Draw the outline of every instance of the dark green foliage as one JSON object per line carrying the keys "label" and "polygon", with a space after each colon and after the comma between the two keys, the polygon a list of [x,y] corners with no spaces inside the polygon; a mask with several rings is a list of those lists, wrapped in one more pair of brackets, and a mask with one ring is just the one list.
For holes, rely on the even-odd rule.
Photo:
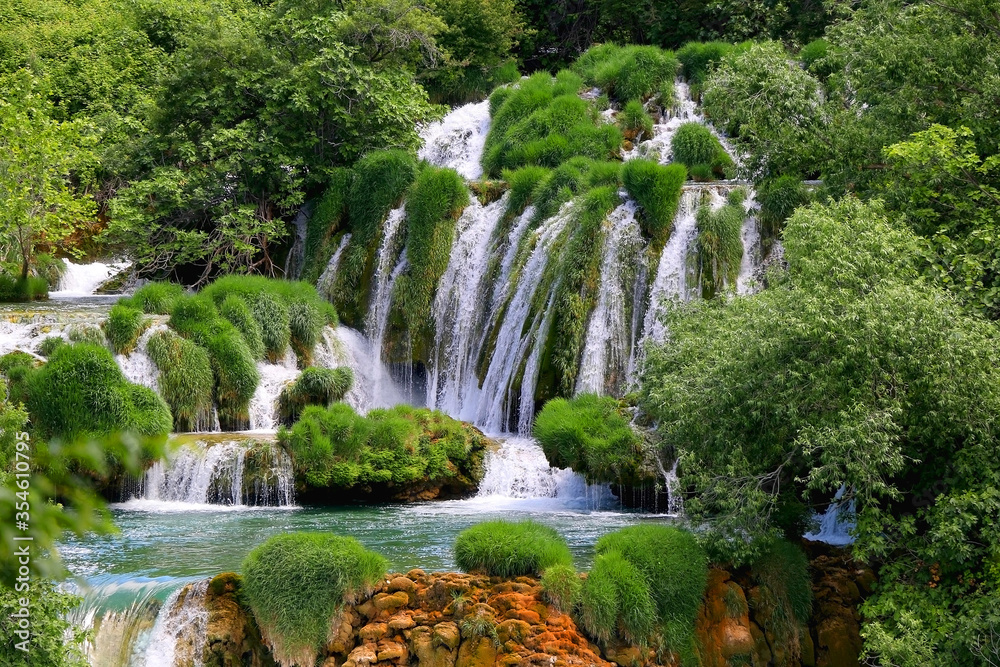
{"label": "dark green foliage", "polygon": [[600,87],[613,98],[623,103],[633,100],[643,100],[659,93],[672,97],[672,84],[678,68],[678,62],[673,53],[651,46],[620,46],[604,44],[590,49],[574,64],[574,68],[588,84]]}
{"label": "dark green foliage", "polygon": [[612,638],[620,637],[630,644],[645,645],[650,639],[658,618],[656,606],[651,596],[650,585],[644,578],[644,573],[617,551],[609,551],[598,556],[584,584],[582,594],[582,617],[584,629],[592,636],[603,642],[609,642]]}
{"label": "dark green foliage", "polygon": [[768,601],[774,608],[771,612],[772,618],[779,615],[789,629],[796,629],[808,622],[812,609],[812,600],[813,592],[808,557],[798,545],[783,539],[770,540],[751,565],[753,576],[765,591]]}
{"label": "dark green foliage", "polygon": [[362,417],[347,405],[336,403],[328,408],[308,405],[292,428],[279,430],[279,440],[292,456],[297,481],[314,489],[330,488],[339,491],[367,493],[374,484],[384,489],[401,491],[420,483],[461,486],[479,478],[481,462],[486,440],[477,429],[430,410],[401,406],[386,410],[373,410]]}
{"label": "dark green foliage", "polygon": [[328,186],[308,218],[304,253],[303,266],[300,279],[313,285],[322,273],[335,249],[331,241],[343,227],[346,218],[348,197],[354,178],[354,171],[344,168],[331,170]]}
{"label": "dark green foliage", "polygon": [[112,349],[117,354],[130,354],[135,348],[140,336],[150,323],[141,310],[118,303],[111,308],[108,317],[103,326],[105,334]]}
{"label": "dark green foliage", "polygon": [[260,324],[243,298],[236,294],[229,294],[221,303],[218,309],[220,315],[231,323],[241,334],[254,359],[260,360],[264,358],[266,351],[263,339],[263,332]]}
{"label": "dark green foliage", "polygon": [[621,135],[616,127],[602,122],[596,110],[576,94],[580,79],[569,73],[561,73],[556,79],[541,73],[522,81],[516,88],[502,94],[503,101],[495,112],[484,150],[483,167],[488,176],[499,177],[504,169],[513,169],[527,165],[554,167],[575,156],[583,156],[598,160],[609,160],[621,146]]}
{"label": "dark green foliage", "polygon": [[[649,593],[655,604],[658,619],[663,626],[663,634],[669,648],[684,655],[692,649],[694,623],[701,605],[708,574],[708,558],[691,532],[671,526],[646,524],[629,527],[604,536],[597,543],[596,550],[599,555],[616,553],[635,567],[649,586]],[[623,616],[629,611],[623,608],[619,611]]]}
{"label": "dark green foliage", "polygon": [[342,399],[351,388],[353,381],[353,374],[350,368],[344,367],[333,369],[310,367],[304,369],[295,382],[284,387],[279,397],[279,411],[281,418],[286,424],[290,424],[297,419],[307,405],[327,406]]}
{"label": "dark green foliage", "polygon": [[148,314],[169,314],[172,310],[174,303],[186,293],[184,289],[180,284],[165,282],[151,282],[139,288],[129,299],[135,307]]}
{"label": "dark green foliage", "polygon": [[575,568],[568,564],[555,564],[545,569],[542,573],[540,583],[543,593],[547,600],[563,613],[572,613],[580,601],[583,583]]}
{"label": "dark green foliage", "polygon": [[430,308],[438,280],[447,268],[457,220],[469,202],[469,194],[463,179],[455,170],[426,166],[414,182],[406,200],[406,251],[409,267],[396,283],[393,307],[399,309],[411,339],[418,340],[428,332]]}
{"label": "dark green foliage", "polygon": [[723,291],[726,286],[734,290],[743,255],[742,228],[746,215],[743,204],[746,194],[742,188],[737,188],[729,193],[727,204],[714,212],[706,201],[697,212],[698,234],[697,242],[698,254],[698,276],[703,298],[710,298]]}
{"label": "dark green foliage", "polygon": [[804,68],[824,81],[843,68],[845,63],[843,56],[836,47],[832,47],[828,40],[821,38],[804,45],[798,54]]}
{"label": "dark green foliage", "polygon": [[160,371],[158,382],[159,393],[170,407],[173,418],[173,427],[176,432],[207,430],[210,425],[213,400],[213,373],[209,356],[205,349],[167,329],[151,335],[147,348],[147,352]]}
{"label": "dark green foliage", "polygon": [[168,407],[152,390],[128,383],[107,348],[84,344],[62,345],[55,350],[49,361],[27,378],[28,399],[27,406],[34,425],[44,437],[55,437],[71,440],[83,437],[96,437],[126,432],[147,436],[161,436],[171,431],[171,419]]}
{"label": "dark green foliage", "polygon": [[652,136],[653,128],[653,123],[652,119],[646,111],[641,102],[637,100],[631,100],[625,106],[618,116],[617,120],[625,136],[635,142],[643,139],[647,139]]}
{"label": "dark green foliage", "polygon": [[711,164],[716,161],[720,152],[725,152],[718,139],[707,126],[695,122],[689,122],[681,125],[673,136],[671,144],[673,161],[683,164],[689,167],[701,164]]}
{"label": "dark green foliage", "polygon": [[41,356],[48,357],[60,346],[66,344],[66,341],[60,337],[56,336],[50,336],[43,340],[39,347],[39,353]]}
{"label": "dark green foliage", "polygon": [[276,658],[284,664],[312,665],[327,639],[331,621],[344,604],[361,601],[387,571],[387,562],[382,556],[367,550],[353,538],[324,533],[286,533],[271,538],[250,552],[242,563],[243,581],[241,591],[271,646]]}
{"label": "dark green foliage", "polygon": [[711,70],[727,55],[737,47],[731,44],[723,42],[689,42],[677,51],[676,55],[681,65],[681,73],[691,85],[702,85]]}
{"label": "dark green foliage", "polygon": [[30,276],[24,277],[8,275],[0,272],[0,302],[15,302],[39,300],[47,298],[48,294],[48,284],[45,278],[37,276]]}
{"label": "dark green foliage", "polygon": [[641,439],[632,427],[619,401],[611,397],[588,394],[582,394],[571,399],[556,398],[549,401],[536,417],[533,434],[539,441],[550,464],[556,467],[570,468],[586,477],[589,482],[634,485],[640,482],[638,467],[642,462]]}
{"label": "dark green foliage", "polygon": [[[30,667],[41,664],[51,667],[85,667],[88,663],[84,649],[86,632],[72,624],[66,617],[82,602],[82,598],[65,591],[44,578],[34,578],[26,592],[16,592],[13,586],[0,588],[0,634],[5,643],[4,667]],[[14,633],[18,630],[17,614],[21,613],[21,600],[26,600],[31,627],[27,651],[20,651],[13,646],[23,640]]]}
{"label": "dark green foliage", "polygon": [[787,218],[791,216],[795,209],[808,203],[811,197],[809,191],[799,177],[787,175],[764,181],[757,189],[757,200],[760,206],[758,217],[762,230],[769,236],[773,238],[777,237]]}
{"label": "dark green foliage", "polygon": [[621,174],[623,183],[631,198],[635,200],[644,210],[641,220],[643,233],[652,240],[655,248],[662,248],[669,237],[673,226],[673,220],[680,202],[681,189],[687,178],[687,171],[683,165],[675,164],[664,166],[649,160],[633,159],[623,165]]}
{"label": "dark green foliage", "polygon": [[554,529],[530,520],[515,522],[500,520],[480,523],[461,532],[455,542],[455,560],[460,569],[469,572],[481,572],[489,575],[510,578],[521,576],[537,576],[553,565],[572,565],[572,557],[566,542]]}

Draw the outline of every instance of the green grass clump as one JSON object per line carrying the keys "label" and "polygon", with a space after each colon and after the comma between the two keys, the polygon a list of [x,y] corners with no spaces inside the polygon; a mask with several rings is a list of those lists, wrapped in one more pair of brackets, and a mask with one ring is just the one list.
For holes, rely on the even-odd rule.
{"label": "green grass clump", "polygon": [[395,287],[394,307],[402,313],[402,319],[412,340],[429,333],[429,314],[436,284],[447,268],[457,220],[469,202],[469,193],[461,176],[452,169],[425,166],[411,188],[406,201],[406,254],[409,265],[405,273],[399,277]]}
{"label": "green grass clump", "polygon": [[30,275],[25,278],[0,272],[0,302],[16,302],[40,300],[48,298],[48,283],[44,277]]}
{"label": "green grass clump", "polygon": [[[660,625],[660,633],[670,649],[684,656],[693,653],[694,624],[701,605],[708,574],[708,557],[690,532],[675,527],[659,525],[636,525],[604,536],[597,543],[596,550],[599,555],[616,553],[634,566],[648,585]],[[588,604],[584,588],[584,605]]]}
{"label": "green grass clump", "polygon": [[344,225],[347,217],[347,200],[354,177],[354,172],[347,168],[334,168],[329,175],[329,182],[326,189],[308,218],[304,251],[303,266],[300,279],[305,282],[314,284],[320,277],[335,249],[331,241]]}
{"label": "green grass clump", "polygon": [[253,314],[260,326],[266,358],[272,363],[276,363],[282,359],[291,341],[290,321],[288,307],[269,294],[261,294],[254,298],[251,306]]}
{"label": "green grass clump", "polygon": [[183,287],[175,283],[163,282],[151,282],[139,288],[128,300],[135,307],[148,314],[169,314],[177,300],[186,295]]}
{"label": "green grass clump", "polygon": [[454,547],[456,562],[461,569],[467,572],[482,572],[491,576],[510,578],[521,576],[537,576],[553,565],[572,565],[572,557],[566,542],[554,529],[530,520],[515,522],[498,520],[480,523],[465,530],[459,534]]}
{"label": "green grass clump", "polygon": [[[673,53],[654,46],[619,46],[605,44],[590,48],[574,65],[574,70],[580,74],[586,83],[600,87],[612,98],[623,103],[633,100],[643,100],[658,94],[662,95],[672,90],[672,84],[678,68],[678,62]],[[672,97],[672,91],[667,96]]]}
{"label": "green grass clump", "polygon": [[634,142],[646,138],[651,137],[653,132],[653,120],[646,111],[641,102],[637,100],[630,100],[622,110],[617,119],[624,136]]}
{"label": "green grass clump", "polygon": [[357,602],[365,598],[386,572],[388,563],[382,556],[367,550],[353,538],[324,533],[286,533],[271,538],[251,551],[243,561],[242,568],[243,579],[241,591],[277,661],[283,665],[312,665],[326,641],[333,616],[347,603]]}
{"label": "green grass clump", "polygon": [[481,475],[481,464],[486,442],[485,437],[473,427],[428,409],[399,406],[386,410],[372,410],[365,416],[358,415],[349,405],[335,403],[328,408],[312,405],[304,408],[297,422],[289,429],[279,430],[279,441],[291,455],[297,482],[312,489],[330,489],[342,495],[379,493],[391,497],[417,484],[427,484],[465,489],[475,484]]}
{"label": "green grass clump", "polygon": [[44,339],[40,345],[38,353],[42,356],[48,357],[59,347],[67,343],[65,340],[58,336],[51,336]]}
{"label": "green grass clump", "polygon": [[758,613],[767,620],[764,626],[779,637],[783,644],[798,645],[798,635],[800,628],[808,622],[812,611],[813,590],[808,558],[799,546],[784,539],[773,539],[765,547],[751,565],[752,576],[760,586],[759,606]]}
{"label": "green grass clump", "polygon": [[664,166],[650,160],[633,159],[622,165],[622,181],[631,198],[642,207],[641,227],[645,235],[652,240],[655,249],[662,248],[670,236],[673,225],[673,220],[680,202],[681,189],[687,178],[687,171],[683,165],[675,164]]}
{"label": "green grass clump", "polygon": [[140,310],[117,302],[111,309],[107,319],[103,325],[105,334],[115,354],[130,354],[135,348],[141,335],[149,325],[149,321]]}
{"label": "green grass clump", "polygon": [[577,96],[579,78],[571,74],[562,74],[554,78],[545,73],[539,73],[520,83],[518,87],[503,94],[503,100],[496,112],[484,148],[483,167],[487,176],[497,178],[506,169],[514,169],[528,165],[555,167],[573,157],[581,156],[604,161],[615,156],[621,144],[621,134],[617,127],[604,123],[595,107]]}
{"label": "green grass clump", "polygon": [[289,304],[288,315],[290,342],[299,362],[300,367],[309,366],[312,362],[314,348],[319,341],[326,322],[321,311],[315,304],[303,301],[294,301]]}
{"label": "green grass clump", "polygon": [[707,126],[694,122],[689,122],[683,124],[678,128],[671,141],[673,161],[683,164],[689,167],[702,164],[713,164],[720,159],[719,154],[725,152],[718,139]]}
{"label": "green grass clump", "polygon": [[542,591],[546,599],[558,609],[565,613],[571,613],[580,600],[583,583],[575,568],[567,564],[557,564],[544,569],[540,581]]}
{"label": "green grass clump", "polygon": [[243,298],[235,294],[229,294],[218,307],[219,314],[233,325],[241,334],[254,359],[260,360],[264,358],[266,351],[263,339],[263,332],[260,324]]}
{"label": "green grass clump", "polygon": [[152,334],[147,347],[147,352],[160,371],[158,385],[160,394],[170,407],[173,417],[173,427],[176,432],[207,430],[211,421],[214,383],[211,362],[208,352],[202,347],[169,330]]}
{"label": "green grass clump", "polygon": [[99,326],[91,325],[71,325],[67,335],[70,342],[79,343],[88,343],[101,346],[106,346],[107,340],[104,331]]}
{"label": "green grass clump", "polygon": [[169,432],[172,422],[169,409],[160,397],[147,388],[129,383],[122,374],[110,351],[105,348],[87,344],[62,345],[54,351],[48,362],[26,377],[27,405],[33,423],[42,436],[72,440],[83,437],[97,437],[127,432],[145,436],[160,436]]}
{"label": "green grass clump", "polygon": [[623,412],[619,401],[611,397],[588,394],[582,394],[571,399],[557,398],[548,401],[536,417],[533,432],[551,465],[562,468],[570,468],[581,474],[591,483],[608,483],[634,485],[641,483],[637,466],[641,460],[641,440]]}
{"label": "green grass clump", "polygon": [[727,204],[714,212],[708,204],[703,204],[697,212],[698,236],[697,241],[699,282],[702,288],[702,296],[707,299],[723,291],[725,286],[735,287],[743,255],[742,228],[746,214],[743,204],[746,194],[742,188],[737,188],[729,194]]}
{"label": "green grass clump", "polygon": [[308,405],[328,406],[343,399],[353,384],[353,374],[350,368],[344,367],[333,369],[309,367],[303,370],[295,382],[284,387],[279,397],[279,411],[282,421],[288,424],[292,423]]}
{"label": "green grass clump", "polygon": [[[8,398],[13,403],[27,403],[28,399],[27,388],[27,382],[39,362],[31,355],[23,351],[15,350],[0,357],[0,376],[7,379]],[[0,384],[0,390],[4,385]]]}
{"label": "green grass clump", "polygon": [[598,556],[582,590],[582,618],[584,629],[592,636],[606,643],[617,636],[632,644],[645,645],[649,640],[655,628],[658,615],[651,593],[651,586],[644,578],[644,573],[620,553],[616,551],[611,551]]}
{"label": "green grass clump", "polygon": [[757,190],[757,197],[760,207],[758,217],[763,233],[770,238],[776,238],[787,220],[796,209],[807,204],[811,199],[810,193],[799,177],[791,175],[785,175],[762,182]]}
{"label": "green grass clump", "polygon": [[729,43],[715,41],[711,42],[690,42],[686,44],[675,53],[681,65],[681,73],[691,85],[699,86],[704,83],[708,75],[724,58],[739,47]]}

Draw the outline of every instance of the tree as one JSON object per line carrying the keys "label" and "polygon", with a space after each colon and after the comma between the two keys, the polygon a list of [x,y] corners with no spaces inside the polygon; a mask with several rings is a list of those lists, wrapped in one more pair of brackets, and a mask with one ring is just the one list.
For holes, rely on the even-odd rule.
{"label": "tree", "polygon": [[55,245],[66,239],[82,221],[95,213],[90,197],[77,195],[70,181],[70,172],[87,158],[80,123],[53,121],[42,83],[26,71],[20,72],[0,78],[0,162],[0,260],[18,264],[21,279],[27,279],[33,256],[40,245]]}

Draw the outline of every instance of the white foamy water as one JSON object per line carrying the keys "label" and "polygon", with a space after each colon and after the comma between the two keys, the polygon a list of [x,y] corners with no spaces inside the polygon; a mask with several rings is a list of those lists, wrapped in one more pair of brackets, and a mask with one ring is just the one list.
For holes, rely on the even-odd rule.
{"label": "white foamy water", "polygon": [[76,264],[64,258],[65,267],[57,291],[50,292],[50,297],[76,297],[93,295],[98,287],[112,277],[131,266],[131,262],[126,261],[106,263],[102,262],[95,262],[87,264]]}
{"label": "white foamy water", "polygon": [[489,101],[485,100],[478,103],[468,104],[455,109],[438,122],[432,123],[422,130],[420,134],[423,144],[417,156],[435,166],[452,168],[469,181],[482,177],[481,157],[490,125]]}
{"label": "white foamy water", "polygon": [[261,362],[257,363],[260,380],[249,405],[250,430],[256,432],[273,432],[277,430],[279,424],[278,407],[278,397],[285,386],[295,381],[300,373],[294,353],[289,347],[280,363],[276,364]]}
{"label": "white foamy water", "polygon": [[350,368],[353,374],[353,385],[344,398],[344,401],[362,415],[375,408],[386,408],[408,402],[405,393],[396,383],[367,338],[357,331],[348,327],[340,326],[335,329],[328,326],[324,331],[323,342],[317,346],[316,354],[317,364],[324,367],[333,368],[344,366]]}
{"label": "white foamy water", "polygon": [[818,522],[818,529],[814,532],[808,532],[802,536],[809,540],[822,542],[837,546],[845,546],[853,543],[855,539],[850,533],[856,526],[855,504],[853,499],[846,504],[840,500],[846,491],[846,486],[842,485],[836,493],[832,502],[824,513],[814,517]]}
{"label": "white foamy water", "polygon": [[317,282],[317,289],[322,297],[329,299],[332,297],[332,292],[336,283],[336,277],[342,256],[352,236],[350,233],[345,233],[341,238],[339,245],[331,257],[324,271],[321,275]]}
{"label": "white foamy water", "polygon": [[190,585],[176,591],[166,600],[154,626],[149,644],[146,649],[143,664],[147,667],[174,667],[179,664],[201,667],[204,663],[203,654],[207,641],[208,611],[205,604],[209,580],[203,580]]}
{"label": "white foamy water", "polygon": [[150,338],[155,334],[168,328],[164,322],[157,322],[148,327],[140,337],[135,350],[130,355],[116,355],[115,359],[123,374],[128,381],[148,388],[158,392],[159,369],[148,355],[147,348]]}

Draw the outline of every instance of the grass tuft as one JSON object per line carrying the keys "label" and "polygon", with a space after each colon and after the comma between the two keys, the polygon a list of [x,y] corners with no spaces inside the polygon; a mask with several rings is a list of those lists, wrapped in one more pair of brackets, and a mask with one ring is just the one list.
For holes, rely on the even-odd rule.
{"label": "grass tuft", "polygon": [[680,201],[682,187],[687,178],[687,171],[683,165],[675,164],[664,166],[650,160],[633,159],[622,165],[621,177],[625,187],[631,197],[642,207],[641,226],[644,234],[653,241],[654,250],[661,249],[670,236],[674,220]]}
{"label": "grass tuft", "polygon": [[117,302],[111,309],[107,319],[103,325],[105,334],[115,354],[130,354],[135,348],[141,335],[150,323],[141,310]]}
{"label": "grass tuft", "polygon": [[602,44],[588,50],[574,64],[573,69],[581,75],[587,84],[598,86],[608,93],[611,98],[623,103],[633,100],[644,100],[658,94],[671,98],[672,84],[678,69],[678,62],[673,53],[654,46],[618,46],[610,44]]}
{"label": "grass tuft", "polygon": [[308,405],[328,406],[337,401],[342,400],[353,384],[353,374],[350,368],[344,367],[334,369],[307,367],[294,382],[283,389],[279,397],[279,411],[282,421],[287,424],[294,422]]}
{"label": "grass tuft", "polygon": [[542,574],[540,582],[545,598],[558,609],[565,613],[571,613],[580,601],[583,583],[575,568],[567,564],[556,564],[545,569]]}
{"label": "grass tuft", "polygon": [[727,285],[731,288],[735,287],[743,255],[742,228],[746,213],[742,203],[746,193],[742,188],[738,188],[729,194],[729,201],[721,208],[714,211],[707,205],[702,205],[697,212],[698,236],[697,240],[698,254],[698,280],[702,290],[702,296],[707,299],[721,293]]}
{"label": "grass tuft", "polygon": [[185,290],[181,285],[167,282],[151,282],[139,288],[129,299],[133,305],[148,314],[169,314],[177,300],[184,296]]}
{"label": "grass tuft", "polygon": [[266,351],[263,339],[263,330],[244,299],[236,294],[229,294],[219,306],[219,314],[233,325],[241,334],[254,359],[259,360],[264,358]]}
{"label": "grass tuft", "polygon": [[205,349],[167,329],[151,335],[147,348],[148,354],[160,371],[158,386],[160,394],[170,407],[173,417],[173,429],[177,432],[206,430],[210,427],[213,401],[213,377],[210,359]]}
{"label": "grass tuft", "polygon": [[489,575],[510,578],[520,576],[536,576],[555,564],[572,565],[572,557],[565,541],[554,529],[530,520],[515,522],[496,520],[478,524],[460,533],[455,544],[455,561],[461,569],[468,572],[482,572]]}

